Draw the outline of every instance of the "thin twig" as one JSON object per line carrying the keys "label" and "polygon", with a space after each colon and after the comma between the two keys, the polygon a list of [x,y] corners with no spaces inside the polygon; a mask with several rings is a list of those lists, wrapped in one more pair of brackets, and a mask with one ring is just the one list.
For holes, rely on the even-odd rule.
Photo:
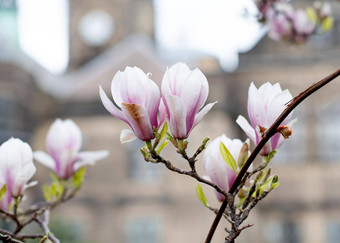
{"label": "thin twig", "polygon": [[[269,139],[277,132],[277,128],[282,122],[291,112],[298,105],[309,96],[336,78],[340,75],[340,68],[338,70],[316,83],[311,86],[287,103],[287,107],[272,125],[264,134],[262,139],[251,154],[239,173],[229,191],[230,194],[233,194],[238,187],[243,177],[252,163],[264,146]],[[210,243],[219,222],[228,204],[226,199],[222,204],[217,215],[216,216],[214,221],[207,236],[205,243]]]}

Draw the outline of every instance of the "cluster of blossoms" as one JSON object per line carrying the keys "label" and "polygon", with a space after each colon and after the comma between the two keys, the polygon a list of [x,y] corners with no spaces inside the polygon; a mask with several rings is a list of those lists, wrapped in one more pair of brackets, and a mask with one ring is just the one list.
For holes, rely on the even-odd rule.
{"label": "cluster of blossoms", "polygon": [[36,184],[36,182],[28,183],[35,173],[36,168],[33,162],[33,158],[44,165],[51,169],[58,179],[63,180],[67,180],[73,176],[81,168],[86,165],[95,163],[95,161],[105,158],[108,154],[108,151],[85,152],[80,152],[82,141],[81,131],[77,125],[70,119],[66,120],[57,119],[51,126],[47,136],[46,143],[48,154],[41,151],[32,152],[30,145],[17,138],[11,138],[0,146],[0,186],[6,190],[3,194],[0,203],[0,208],[5,211],[10,210],[11,205],[14,201],[18,202],[23,197],[25,188]]}
{"label": "cluster of blossoms", "polygon": [[259,21],[267,23],[269,30],[269,36],[275,40],[283,40],[288,42],[301,44],[305,42],[310,36],[319,32],[323,33],[329,31],[332,27],[333,23],[333,19],[331,16],[331,9],[329,3],[322,3],[318,2],[314,3],[313,7],[309,7],[305,10],[301,9],[294,9],[291,4],[284,0],[257,0],[256,4],[259,10]]}
{"label": "cluster of blossoms", "polygon": [[[252,82],[248,94],[248,115],[250,120],[250,124],[243,116],[239,116],[236,121],[247,135],[250,140],[256,145],[261,141],[265,132],[274,122],[277,118],[284,110],[288,102],[292,100],[292,96],[288,90],[282,91],[279,84],[272,85],[268,83],[263,84],[258,90]],[[244,163],[244,158],[247,158],[249,146],[246,141],[245,144],[238,139],[232,140],[224,135],[222,135],[211,142],[206,149],[203,160],[205,170],[210,178],[210,180],[228,192],[240,169]],[[266,159],[281,146],[285,138],[291,135],[291,127],[296,120],[290,121],[292,113],[281,123],[280,128],[284,128],[284,130],[272,136],[262,149],[260,155]],[[223,157],[220,151],[221,142],[229,151],[233,158],[237,163],[235,168],[229,165]],[[217,197],[220,201],[224,201],[224,196],[217,192]]]}
{"label": "cluster of blossoms", "polygon": [[[166,121],[170,128],[169,135],[172,142],[184,158],[188,158],[185,152],[185,147],[179,145],[171,139],[182,141],[187,138],[192,130],[202,119],[215,103],[211,103],[202,108],[207,98],[209,89],[207,79],[199,69],[191,71],[184,63],[178,63],[168,69],[164,75],[160,91],[156,84],[143,71],[136,67],[132,68],[127,67],[124,72],[118,72],[114,77],[111,84],[111,91],[115,104],[108,98],[100,86],[99,90],[101,99],[104,106],[111,114],[127,123],[133,131],[124,129],[121,134],[122,143],[138,138],[143,141],[149,142],[156,137],[160,126]],[[267,130],[286,107],[286,103],[290,101],[292,97],[288,90],[282,91],[279,84],[272,85],[268,83],[263,84],[258,90],[252,82],[249,89],[248,100],[248,112],[250,123],[242,116],[238,117],[237,122],[251,140],[257,145]],[[238,139],[231,139],[226,136],[222,135],[211,142],[207,147],[204,154],[203,165],[210,181],[227,193],[249,154],[249,144]],[[273,136],[266,144],[260,154],[267,159],[283,142],[291,133],[290,127],[294,121],[289,121],[292,115],[291,113],[281,124],[281,131]],[[150,151],[144,151],[145,159],[150,159],[148,153],[158,145],[158,141],[154,147],[149,146]],[[225,199],[224,195],[217,191],[217,197],[221,202]],[[155,153],[154,158],[161,159]]]}
{"label": "cluster of blossoms", "polygon": [[192,71],[184,63],[177,63],[171,67],[166,71],[162,80],[161,92],[155,82],[150,79],[149,74],[145,74],[142,70],[136,67],[127,67],[124,72],[118,72],[114,77],[111,84],[111,89],[114,105],[100,86],[100,97],[105,108],[114,116],[124,121],[131,127],[132,131],[124,129],[121,134],[121,142],[126,142],[131,141],[137,137],[143,141],[149,141],[155,138],[155,132],[166,120],[169,125],[171,135],[176,139],[184,139],[188,137],[191,131],[202,119],[205,115],[212,107],[215,103],[211,103],[202,108],[207,98],[209,89],[207,80],[203,73],[197,68]]}

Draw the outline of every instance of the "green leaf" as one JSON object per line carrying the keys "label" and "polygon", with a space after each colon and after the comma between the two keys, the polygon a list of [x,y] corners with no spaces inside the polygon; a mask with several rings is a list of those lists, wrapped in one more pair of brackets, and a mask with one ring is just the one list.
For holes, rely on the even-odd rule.
{"label": "green leaf", "polygon": [[161,140],[167,135],[168,127],[167,122],[164,122],[162,129],[160,133],[160,140]]}
{"label": "green leaf", "polygon": [[274,151],[271,151],[268,155],[263,157],[264,160],[267,165],[275,155],[277,152],[277,150],[272,150]]}
{"label": "green leaf", "polygon": [[309,19],[310,20],[314,23],[317,23],[318,19],[317,14],[314,8],[310,7],[309,6],[306,10],[306,13]]}
{"label": "green leaf", "polygon": [[278,182],[274,183],[272,183],[271,186],[270,190],[272,190],[277,187],[278,187],[280,183]]}
{"label": "green leaf", "polygon": [[5,184],[1,187],[0,192],[0,201],[2,199],[6,192],[7,188],[6,184]]}
{"label": "green leaf", "polygon": [[328,16],[323,20],[321,25],[322,29],[323,32],[327,32],[332,29],[333,25],[333,18],[329,16]]}
{"label": "green leaf", "polygon": [[168,145],[170,141],[168,140],[166,140],[158,147],[157,151],[158,155],[162,150],[162,149]]}
{"label": "green leaf", "polygon": [[229,151],[226,147],[221,141],[220,143],[220,150],[223,160],[226,162],[229,167],[233,169],[236,174],[237,172],[237,166],[235,161],[233,157]]}
{"label": "green leaf", "polygon": [[56,200],[58,200],[62,195],[64,191],[64,187],[61,182],[60,184],[58,181],[54,181],[51,185],[44,185],[43,188],[43,192],[45,200],[49,202]]}
{"label": "green leaf", "polygon": [[196,191],[198,199],[200,200],[205,207],[208,207],[208,204],[207,199],[204,194],[202,188],[200,184],[198,183],[196,187]]}
{"label": "green leaf", "polygon": [[74,175],[72,180],[72,184],[77,188],[80,188],[82,186],[86,172],[86,167],[84,166],[80,168]]}

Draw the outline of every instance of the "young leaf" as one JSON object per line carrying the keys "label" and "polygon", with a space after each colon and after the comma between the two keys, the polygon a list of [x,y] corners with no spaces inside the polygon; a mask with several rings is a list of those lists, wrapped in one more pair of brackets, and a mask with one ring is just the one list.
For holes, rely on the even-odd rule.
{"label": "young leaf", "polygon": [[7,188],[6,184],[5,184],[1,187],[0,192],[0,201],[2,199],[6,192]]}
{"label": "young leaf", "polygon": [[166,136],[168,129],[168,127],[167,122],[164,122],[162,129],[160,133],[160,141]]}
{"label": "young leaf", "polygon": [[223,160],[226,162],[229,167],[233,169],[236,174],[237,172],[237,166],[235,161],[233,157],[229,151],[223,143],[221,141],[220,146],[220,150]]}
{"label": "young leaf", "polygon": [[84,166],[82,167],[74,174],[73,178],[72,183],[76,188],[80,188],[82,186],[86,172],[86,167]]}
{"label": "young leaf", "polygon": [[322,22],[321,27],[322,25],[322,30],[323,32],[327,32],[332,29],[333,25],[333,18],[329,16],[327,16]]}
{"label": "young leaf", "polygon": [[200,184],[198,183],[196,187],[196,191],[198,199],[200,200],[205,207],[208,207],[207,199],[204,194],[202,188]]}
{"label": "young leaf", "polygon": [[170,141],[168,140],[166,140],[158,147],[157,151],[158,155],[162,150],[162,149],[168,145]]}

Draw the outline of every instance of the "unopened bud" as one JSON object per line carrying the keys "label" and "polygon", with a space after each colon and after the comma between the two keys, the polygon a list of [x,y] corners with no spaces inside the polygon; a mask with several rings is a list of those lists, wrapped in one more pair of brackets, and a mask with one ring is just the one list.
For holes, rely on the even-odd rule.
{"label": "unopened bud", "polygon": [[239,168],[242,168],[244,164],[247,160],[249,155],[249,139],[247,139],[243,145],[240,151],[238,159],[238,164]]}
{"label": "unopened bud", "polygon": [[285,139],[290,138],[288,137],[292,135],[292,128],[288,126],[284,125],[282,125],[277,128],[277,132],[281,133],[282,135]]}
{"label": "unopened bud", "polygon": [[238,193],[238,197],[241,198],[243,198],[247,196],[247,194],[244,189],[241,188]]}

